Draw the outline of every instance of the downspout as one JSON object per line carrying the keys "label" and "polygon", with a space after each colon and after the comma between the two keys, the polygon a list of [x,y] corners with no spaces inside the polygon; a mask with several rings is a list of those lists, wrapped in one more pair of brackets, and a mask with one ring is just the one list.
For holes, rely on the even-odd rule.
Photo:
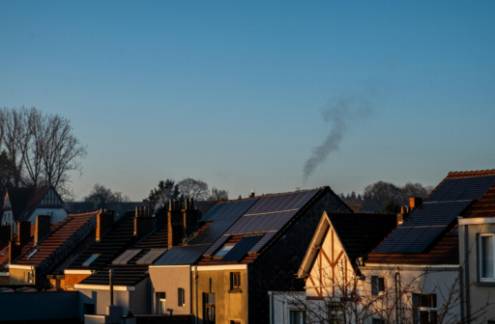
{"label": "downspout", "polygon": [[396,324],[401,324],[402,316],[401,312],[402,312],[401,288],[400,281],[400,272],[396,272],[395,275],[395,285],[396,311]]}
{"label": "downspout", "polygon": [[113,270],[111,267],[109,270],[109,280],[110,298],[110,306],[113,306],[114,304],[114,295],[113,278]]}
{"label": "downspout", "polygon": [[198,294],[198,282],[199,278],[198,277],[197,266],[194,266],[194,273],[193,271],[194,279],[193,277],[194,282],[195,300],[196,300],[195,305],[195,324],[198,324],[198,319],[199,315],[198,310],[199,308],[198,303],[199,299]]}
{"label": "downspout", "polygon": [[269,312],[270,320],[270,324],[274,324],[274,320],[273,303],[274,301],[273,292],[271,291],[268,292],[269,296],[270,304]]}
{"label": "downspout", "polygon": [[465,275],[466,297],[466,317],[467,315],[466,322],[467,324],[471,323],[471,311],[470,284],[470,279],[469,256],[469,234],[468,227],[469,226],[465,225],[463,226],[464,230],[464,249],[465,251],[464,256],[465,254],[464,263]]}

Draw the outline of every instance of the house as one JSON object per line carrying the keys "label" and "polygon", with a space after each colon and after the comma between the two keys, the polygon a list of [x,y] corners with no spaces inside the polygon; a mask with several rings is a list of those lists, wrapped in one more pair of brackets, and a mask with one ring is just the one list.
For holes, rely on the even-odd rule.
{"label": "house", "polygon": [[[190,199],[171,202],[170,207],[161,209],[154,213],[148,209],[138,208],[134,214],[127,214],[93,244],[65,271],[65,280],[71,282],[72,287],[81,293],[86,315],[94,314],[101,317],[111,315],[109,310],[119,307],[123,314],[152,314],[154,292],[150,280],[148,267],[168,250],[179,244],[197,229],[197,220],[201,217],[200,210],[204,208],[201,203],[195,203]],[[212,206],[210,202],[204,205]]]}
{"label": "house", "polygon": [[465,323],[495,323],[495,317],[495,192],[495,170],[485,170],[451,173],[450,178],[457,178],[462,181],[479,183],[481,189],[476,201],[461,216],[459,220],[459,240],[460,262],[462,273],[462,281],[464,285],[462,292],[465,297],[464,309]]}
{"label": "house", "polygon": [[171,247],[165,254],[156,261],[149,268],[150,275],[154,292],[152,313],[157,314],[191,315],[193,312],[193,303],[196,299],[196,294],[193,288],[196,269],[195,265],[211,245],[222,236],[227,229],[231,226],[256,202],[256,198],[241,199],[219,202],[204,214],[199,221],[199,226],[196,232],[189,238],[185,244]]}
{"label": "house", "polygon": [[[345,316],[346,322],[362,322],[370,316],[366,308],[360,308],[355,299],[359,295],[363,304],[365,297],[361,292],[366,284],[365,278],[361,270],[362,259],[375,247],[396,227],[397,221],[396,215],[378,214],[338,213],[324,212],[298,271],[297,276],[305,281],[304,291],[269,291],[270,307],[270,323],[291,324],[314,323],[340,323]],[[374,298],[369,298],[367,303],[372,304]]]}
{"label": "house", "polygon": [[50,216],[38,215],[36,218],[33,237],[29,236],[29,231],[30,225],[28,221],[20,222],[19,231],[16,242],[9,243],[9,257],[10,261],[8,265],[9,277],[9,285],[18,285],[31,286],[41,289],[46,289],[51,287],[48,276],[60,273],[65,266],[68,259],[77,252],[85,241],[92,236],[95,225],[95,218],[106,212],[100,211],[79,214],[71,214],[60,222],[52,225]]}
{"label": "house", "polygon": [[[255,201],[203,254],[193,269],[193,286],[192,311],[198,322],[203,324],[218,323],[246,324],[250,323],[263,324],[269,322],[269,309],[268,290],[279,290],[302,289],[303,283],[295,275],[323,212],[352,212],[329,187],[317,189],[259,196]],[[179,297],[182,291],[177,291],[180,302],[185,301]]]}
{"label": "house", "polygon": [[[478,215],[472,209],[473,205],[483,206],[476,202],[489,194],[495,180],[495,173],[486,172],[451,172],[432,192],[424,202],[418,199],[410,199],[410,213],[404,216],[404,222],[388,235],[367,257],[362,271],[371,283],[378,282],[380,294],[388,296],[389,308],[382,311],[382,319],[393,318],[399,321],[411,321],[415,323],[428,323],[470,321],[475,319],[463,306],[469,297],[464,293],[471,291],[470,281],[465,282],[462,273],[469,265],[459,258],[459,237],[458,216]],[[476,269],[475,263],[469,264]]]}
{"label": "house", "polygon": [[53,186],[45,186],[41,187],[10,188],[4,193],[1,217],[1,226],[10,228],[11,235],[15,233],[17,229],[16,224],[17,221],[27,221],[34,225],[37,216],[42,215],[47,215],[51,217],[51,223],[58,223],[67,217],[67,213],[64,207],[64,202]]}

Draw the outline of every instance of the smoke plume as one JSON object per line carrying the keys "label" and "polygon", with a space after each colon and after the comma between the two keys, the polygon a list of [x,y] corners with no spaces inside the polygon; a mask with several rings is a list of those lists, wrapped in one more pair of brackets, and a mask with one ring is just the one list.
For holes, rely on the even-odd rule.
{"label": "smoke plume", "polygon": [[371,111],[368,100],[358,97],[341,97],[330,102],[322,112],[322,118],[329,126],[329,131],[322,143],[314,148],[311,155],[305,162],[303,170],[303,179],[305,183],[315,170],[315,169],[327,159],[330,154],[338,150],[343,139],[352,121],[368,116]]}

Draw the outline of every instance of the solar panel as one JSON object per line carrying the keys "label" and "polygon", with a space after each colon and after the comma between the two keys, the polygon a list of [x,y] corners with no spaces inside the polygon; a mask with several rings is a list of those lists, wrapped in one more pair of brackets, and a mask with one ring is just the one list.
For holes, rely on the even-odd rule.
{"label": "solar panel", "polygon": [[260,240],[262,236],[253,236],[249,237],[245,237],[240,240],[223,258],[222,260],[225,261],[240,261],[255,244]]}
{"label": "solar panel", "polygon": [[142,251],[141,249],[128,249],[115,259],[113,260],[112,264],[117,265],[123,265],[127,264],[130,260]]}
{"label": "solar panel", "polygon": [[476,177],[456,178],[446,179],[433,191],[428,200],[432,201],[459,200],[470,200],[479,199],[491,186],[495,184],[495,176],[484,176],[482,177]]}
{"label": "solar panel", "polygon": [[425,251],[448,227],[469,205],[472,201],[458,201],[426,202],[420,207],[414,210],[413,212],[405,222],[389,234],[384,240],[374,251],[380,253],[420,253]]}

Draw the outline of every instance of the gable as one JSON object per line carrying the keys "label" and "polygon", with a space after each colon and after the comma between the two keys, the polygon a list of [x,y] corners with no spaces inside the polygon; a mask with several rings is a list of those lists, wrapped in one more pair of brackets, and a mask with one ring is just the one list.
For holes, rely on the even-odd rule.
{"label": "gable", "polygon": [[59,208],[63,207],[63,202],[60,197],[57,193],[53,188],[50,188],[46,193],[42,199],[37,207],[40,208]]}
{"label": "gable", "polygon": [[311,248],[317,248],[318,250],[309,268],[307,277],[305,279],[305,285],[308,296],[317,297],[321,297],[337,295],[347,286],[354,277],[354,269],[335,230],[330,223],[328,223],[322,243]]}

